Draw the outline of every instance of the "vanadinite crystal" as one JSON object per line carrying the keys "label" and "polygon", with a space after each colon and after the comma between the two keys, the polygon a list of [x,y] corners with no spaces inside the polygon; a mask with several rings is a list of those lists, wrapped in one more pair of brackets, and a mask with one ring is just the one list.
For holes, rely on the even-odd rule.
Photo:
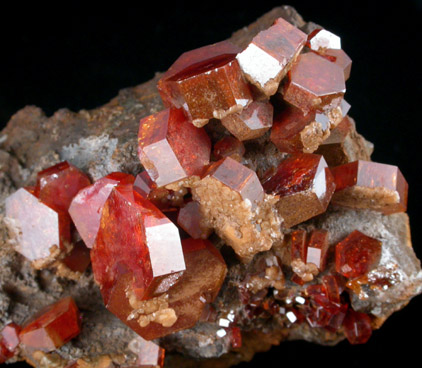
{"label": "vanadinite crystal", "polygon": [[60,250],[65,248],[66,244],[70,242],[70,219],[67,213],[60,210],[56,210],[39,201],[39,199],[23,187],[6,199],[6,214],[8,221],[8,225],[15,236],[15,249],[29,260],[35,262],[36,267],[42,267],[46,264],[50,263],[50,258],[54,258],[55,254],[60,253]]}
{"label": "vanadinite crystal", "polygon": [[47,351],[52,351],[60,347],[65,344],[80,333],[81,327],[81,321],[78,308],[71,297],[66,297],[51,305],[41,310],[24,325],[19,335],[20,341],[26,347],[35,350]]}
{"label": "vanadinite crystal", "polygon": [[344,72],[339,66],[314,53],[310,52],[308,53],[299,55],[297,61],[292,67],[289,73],[289,78],[287,82],[283,87],[283,98],[288,102],[301,109],[306,113],[314,109],[324,110],[330,107],[330,109],[339,105],[343,97],[346,90],[345,85]]}
{"label": "vanadinite crystal", "polygon": [[362,344],[368,341],[372,334],[371,320],[369,315],[349,309],[343,323],[344,329],[345,334],[348,340],[352,344]]}
{"label": "vanadinite crystal", "polygon": [[245,50],[238,54],[237,58],[242,69],[249,82],[256,86],[268,96],[273,95],[277,90],[279,84],[302,49],[306,40],[306,35],[301,31],[282,18],[278,18],[270,28],[259,33],[254,37],[252,41]]}
{"label": "vanadinite crystal", "polygon": [[138,136],[138,151],[139,157],[144,167],[153,181],[160,187],[175,182],[193,175],[201,175],[204,168],[209,162],[211,149],[211,143],[205,131],[201,128],[197,128],[188,121],[181,109],[170,108],[141,119]]}
{"label": "vanadinite crystal", "polygon": [[15,355],[16,350],[20,342],[19,337],[19,333],[21,329],[18,325],[12,322],[8,324],[1,330],[0,335],[0,365]]}
{"label": "vanadinite crystal", "polygon": [[69,209],[69,213],[77,229],[79,234],[88,248],[92,248],[99,228],[102,210],[102,208],[113,188],[117,185],[131,184],[135,181],[134,176],[122,173],[116,172],[108,175],[98,180],[93,184],[79,191],[79,192],[73,199]]}
{"label": "vanadinite crystal", "polygon": [[377,265],[381,256],[381,242],[378,240],[365,235],[357,230],[356,230],[350,234],[343,240],[336,245],[335,252],[336,271],[346,277],[353,278],[361,276],[371,270],[375,266]]}
{"label": "vanadinite crystal", "polygon": [[242,112],[229,115],[221,120],[221,122],[226,128],[232,134],[241,141],[257,138],[261,136],[271,128],[273,120],[273,106],[268,102],[256,102],[254,101],[246,108]]}
{"label": "vanadinite crystal", "polygon": [[158,345],[153,342],[145,340],[139,336],[130,342],[128,348],[136,355],[136,359],[134,367],[145,368],[151,367],[158,368],[162,368],[164,365],[165,350]]}
{"label": "vanadinite crystal", "polygon": [[332,172],[336,185],[336,192],[333,197],[333,203],[349,207],[362,209],[367,208],[389,214],[400,212],[405,212],[407,207],[408,185],[400,170],[396,166],[360,160],[332,168]]}
{"label": "vanadinite crystal", "polygon": [[[128,318],[116,303],[122,292],[125,298],[142,301],[154,295],[165,292],[180,276],[185,267],[178,229],[160,210],[134,190],[132,185],[124,185],[114,187],[103,207],[100,226],[96,241],[92,250],[91,257],[95,279],[99,283],[105,304],[114,313],[125,322]],[[172,278],[172,282],[167,281]],[[127,284],[122,281],[126,280]]]}
{"label": "vanadinite crystal", "polygon": [[240,49],[227,41],[218,43],[187,52],[180,56],[158,82],[158,89],[165,105],[169,107],[183,108],[194,125],[200,127],[208,123],[209,119],[216,118],[220,119],[231,113],[240,111],[253,100],[248,86],[242,75],[236,56]]}
{"label": "vanadinite crystal", "polygon": [[306,220],[324,212],[327,207],[335,188],[332,176],[323,157],[319,155],[302,153],[304,154],[294,154],[280,163],[277,169],[267,174],[263,181],[263,187],[267,193],[275,195],[279,198],[277,206],[279,212],[284,219],[284,226],[291,227]]}
{"label": "vanadinite crystal", "polygon": [[206,225],[201,220],[200,206],[199,203],[195,201],[191,201],[181,208],[178,214],[177,220],[177,224],[191,236],[192,238],[197,239],[204,238],[202,239],[208,238],[212,231],[213,230]]}
{"label": "vanadinite crystal", "polygon": [[88,177],[77,168],[65,161],[39,172],[37,176],[37,185],[35,191],[35,193],[42,202],[57,210],[67,211],[74,196],[83,188],[90,185],[91,183]]}
{"label": "vanadinite crystal", "polygon": [[213,150],[213,154],[216,160],[222,159],[226,157],[230,157],[235,160],[240,162],[245,154],[245,148],[242,142],[236,138],[231,136],[225,136],[217,142],[214,146]]}

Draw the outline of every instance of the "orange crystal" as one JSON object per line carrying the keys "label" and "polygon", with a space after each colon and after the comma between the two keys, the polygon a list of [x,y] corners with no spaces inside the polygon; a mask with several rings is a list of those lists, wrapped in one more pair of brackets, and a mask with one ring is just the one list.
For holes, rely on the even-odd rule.
{"label": "orange crystal", "polygon": [[269,172],[263,180],[263,187],[266,192],[280,197],[277,205],[280,214],[284,219],[284,226],[291,227],[306,220],[324,212],[327,207],[335,188],[332,176],[323,157],[319,155],[303,153],[298,153],[292,155],[280,163],[277,169]]}
{"label": "orange crystal", "polygon": [[329,244],[328,243],[328,231],[320,229],[312,231],[307,248],[306,263],[312,263],[316,265],[320,271],[324,271],[326,264],[326,256]]}
{"label": "orange crystal", "polygon": [[398,212],[405,212],[407,208],[408,188],[408,184],[397,166],[359,160],[357,161],[338,166],[331,169],[336,185],[336,192],[333,197],[333,203],[355,208],[367,208],[383,212],[385,214],[390,214]]}
{"label": "orange crystal", "polygon": [[213,230],[201,222],[201,218],[200,207],[199,203],[195,201],[191,201],[181,208],[178,214],[177,219],[177,224],[188,234],[195,239],[207,239]]}
{"label": "orange crystal", "polygon": [[81,321],[78,308],[71,297],[66,297],[51,305],[43,309],[33,317],[24,326],[19,335],[20,340],[23,345],[31,349],[49,352],[55,350],[65,344],[80,333],[81,327]]}
{"label": "orange crystal", "polygon": [[35,195],[44,203],[52,208],[66,212],[69,208],[71,202],[75,196],[81,189],[90,185],[91,183],[89,178],[77,168],[65,161],[48,168],[38,173],[37,178],[37,183],[35,191]]}
{"label": "orange crystal", "polygon": [[55,249],[64,249],[66,243],[69,243],[71,239],[70,228],[70,218],[67,213],[53,209],[38,200],[39,199],[24,188],[21,188],[13,194],[6,198],[6,216],[8,220],[8,225],[16,237],[16,250],[29,260],[38,262],[39,267],[43,267],[44,262],[49,262],[49,258]]}
{"label": "orange crystal", "polygon": [[263,201],[264,192],[261,184],[255,172],[229,157],[212,164],[204,175],[205,176],[210,176],[219,181],[231,189],[239,193],[243,200],[249,201],[253,207],[259,202]]}
{"label": "orange crystal", "polygon": [[194,175],[200,175],[205,167],[209,163],[211,148],[211,142],[205,130],[201,128],[197,128],[189,123],[181,109],[175,109],[167,109],[141,119],[138,136],[138,154],[141,162],[148,174],[158,187],[161,187],[188,177]]}
{"label": "orange crystal", "polygon": [[242,69],[248,81],[257,87],[268,96],[275,94],[281,81],[288,71],[292,63],[303,48],[307,37],[304,33],[282,18],[278,18],[271,27],[257,34],[245,50],[238,54],[237,58]]}
{"label": "orange crystal", "polygon": [[221,118],[221,123],[225,126],[228,131],[241,141],[253,139],[257,138],[265,134],[271,127],[273,123],[273,106],[268,102],[260,102],[254,101],[247,107],[238,113],[232,114],[222,119]]}
{"label": "orange crystal", "polygon": [[21,329],[18,325],[12,322],[8,324],[1,330],[0,335],[0,365],[15,355],[16,350],[20,342],[19,337],[19,333]]}
{"label": "orange crystal", "polygon": [[112,190],[116,185],[131,184],[134,182],[134,177],[131,175],[118,172],[114,172],[98,180],[93,184],[79,191],[79,192],[73,199],[69,208],[69,213],[77,229],[79,234],[88,248],[92,248],[93,246],[99,229],[101,216],[103,206]]}
{"label": "orange crystal", "polygon": [[343,327],[346,337],[351,344],[363,344],[367,342],[372,335],[371,318],[367,314],[355,311],[350,308],[343,322]]}
{"label": "orange crystal", "polygon": [[167,107],[183,108],[189,118],[195,126],[201,127],[208,123],[209,119],[216,118],[220,119],[233,112],[240,111],[253,100],[248,86],[242,75],[236,56],[240,50],[228,41],[224,41],[215,44],[192,50],[181,55],[158,82],[158,89],[164,103]]}
{"label": "orange crystal", "polygon": [[231,136],[226,136],[215,143],[213,150],[213,155],[217,161],[226,157],[230,157],[240,162],[242,158],[245,153],[245,148],[242,142],[236,138]]}
{"label": "orange crystal", "polygon": [[364,234],[357,230],[355,230],[344,239],[336,245],[335,252],[336,271],[342,275],[349,278],[355,278],[364,275],[377,265],[380,259],[382,243],[378,240]]}
{"label": "orange crystal", "polygon": [[[119,286],[126,288],[129,296],[133,295],[137,300],[145,300],[156,294],[164,293],[170,286],[161,281],[172,274],[175,282],[180,276],[180,272],[185,270],[185,266],[178,229],[164,214],[149,201],[134,191],[132,185],[114,187],[103,207],[99,231],[93,248],[91,252],[91,258],[95,279],[100,286],[101,291],[106,307],[125,322],[129,315],[123,315],[117,306],[110,304],[110,300],[114,294],[121,292],[115,288]],[[128,280],[128,285],[118,284],[125,276]]]}
{"label": "orange crystal", "polygon": [[335,64],[314,53],[310,52],[299,56],[289,73],[289,78],[287,82],[283,87],[283,96],[286,101],[301,109],[306,113],[314,109],[326,110],[339,106],[340,103],[346,90],[343,70]]}

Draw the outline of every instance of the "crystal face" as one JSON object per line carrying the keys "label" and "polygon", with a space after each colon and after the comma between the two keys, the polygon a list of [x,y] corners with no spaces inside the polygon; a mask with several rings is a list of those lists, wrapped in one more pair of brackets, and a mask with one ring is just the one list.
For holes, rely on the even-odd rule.
{"label": "crystal face", "polygon": [[132,175],[116,172],[108,175],[98,180],[93,184],[79,191],[79,192],[73,199],[69,208],[69,213],[77,229],[79,234],[88,248],[92,248],[99,229],[102,210],[103,206],[112,190],[116,185],[131,184],[135,181]]}
{"label": "crystal face", "polygon": [[378,240],[367,236],[356,230],[350,234],[343,240],[336,245],[335,251],[336,271],[346,277],[353,278],[361,276],[369,271],[379,262],[381,255],[381,242]]}
{"label": "crystal face", "polygon": [[324,51],[327,49],[341,49],[341,38],[336,35],[324,29],[317,29],[309,34],[307,44],[306,44],[311,50],[318,51]]}
{"label": "crystal face", "polygon": [[145,340],[140,336],[130,342],[129,348],[132,352],[136,354],[136,367],[149,367],[162,368],[164,365],[165,350],[158,345],[153,342]]}
{"label": "crystal face", "polygon": [[228,131],[241,141],[258,138],[271,128],[273,121],[273,106],[268,102],[258,102],[254,101],[246,108],[239,113],[232,114],[222,119],[221,123],[225,126]]}
{"label": "crystal face", "polygon": [[287,83],[283,87],[283,98],[288,102],[301,109],[306,113],[314,109],[318,109],[322,110],[339,106],[346,90],[343,70],[333,63],[314,53],[311,52],[299,55],[296,63],[292,66]]}
{"label": "crystal face", "polygon": [[200,206],[198,202],[192,200],[179,210],[179,213],[177,219],[177,224],[190,235],[193,239],[206,239],[212,233],[212,229],[205,225],[201,220]]}
{"label": "crystal face", "polygon": [[195,126],[201,127],[208,123],[209,119],[216,118],[220,119],[231,113],[240,111],[253,100],[248,86],[242,75],[236,56],[239,49],[228,41],[224,41],[184,53],[169,69],[158,82],[158,89],[165,105],[169,107],[183,108],[189,118]]}
{"label": "crystal face", "polygon": [[336,65],[342,69],[344,74],[344,79],[346,82],[349,78],[351,73],[352,61],[351,59],[343,50],[339,49],[329,49],[324,52],[323,56],[334,63]]}
{"label": "crystal face", "polygon": [[[335,187],[331,173],[327,170],[327,165],[323,157],[319,155],[301,153],[303,154],[294,154],[280,163],[276,170],[269,173],[263,180],[263,188],[267,193],[275,195],[279,197],[277,208],[279,212],[284,219],[284,226],[290,227],[295,225],[319,214],[325,212],[334,191]],[[301,203],[299,208],[297,203]]]}
{"label": "crystal face", "polygon": [[[107,307],[124,321],[128,316],[123,316],[110,305],[110,299],[120,290],[115,290],[119,282],[126,274],[130,281],[130,290],[137,299],[142,300],[147,299],[155,294],[165,292],[169,285],[165,285],[161,282],[168,276],[186,270],[178,230],[174,224],[159,210],[150,202],[134,191],[131,185],[114,187],[103,207],[99,231],[91,255],[92,263],[95,279],[100,286],[104,301]],[[172,276],[177,280],[177,275]]]}
{"label": "crystal face", "polygon": [[44,203],[52,208],[66,212],[69,208],[71,202],[74,196],[83,188],[90,185],[91,183],[89,178],[77,168],[65,161],[39,172],[37,176],[37,185],[35,191],[35,195]]}
{"label": "crystal face", "polygon": [[278,18],[271,27],[259,33],[253,39],[246,49],[237,55],[237,59],[248,81],[257,87],[268,96],[275,94],[281,81],[288,71],[291,65],[304,46],[306,39],[306,35],[301,31],[282,18]]}
{"label": "crystal face", "polygon": [[349,309],[343,324],[345,334],[349,342],[354,345],[366,343],[368,341],[372,334],[371,320],[369,315]]}
{"label": "crystal face", "polygon": [[16,244],[15,249],[29,260],[37,263],[38,267],[42,267],[46,264],[50,262],[50,258],[54,258],[54,254],[65,248],[65,244],[70,242],[70,218],[66,213],[59,210],[55,210],[43,203],[39,199],[23,187],[6,199],[6,215],[8,219],[8,225],[16,237]]}
{"label": "crystal face", "polygon": [[332,168],[332,171],[336,185],[336,192],[333,197],[333,203],[354,208],[367,208],[389,214],[400,212],[405,212],[407,207],[408,185],[405,179],[397,166],[396,166],[360,160]]}
{"label": "crystal face", "polygon": [[0,364],[2,364],[15,355],[17,349],[20,342],[19,337],[19,333],[21,329],[18,325],[12,322],[8,324],[1,330],[0,335]]}
{"label": "crystal face", "polygon": [[222,159],[226,157],[230,157],[235,160],[239,162],[241,161],[243,156],[245,153],[245,148],[242,142],[236,138],[231,136],[225,136],[217,142],[214,146],[213,150],[213,154],[216,160]]}
{"label": "crystal face", "polygon": [[209,163],[211,148],[211,144],[209,138],[206,133],[202,128],[197,128],[188,122],[182,110],[171,108],[157,113],[141,119],[138,136],[138,154],[141,162],[151,178],[159,187],[181,180],[193,175],[200,175],[205,167]]}
{"label": "crystal face", "polygon": [[81,322],[78,308],[71,297],[66,297],[51,305],[43,309],[38,313],[28,322],[24,325],[19,335],[21,343],[27,347],[35,350],[39,350],[47,352],[55,350],[65,344],[80,333],[81,327]]}

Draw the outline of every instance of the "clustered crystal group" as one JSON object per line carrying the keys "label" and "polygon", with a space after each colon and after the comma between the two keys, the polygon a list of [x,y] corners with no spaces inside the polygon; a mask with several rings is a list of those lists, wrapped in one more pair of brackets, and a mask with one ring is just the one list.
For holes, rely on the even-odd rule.
{"label": "clustered crystal group", "polygon": [[[138,134],[138,155],[145,170],[135,177],[128,173],[114,172],[92,183],[90,178],[70,163],[63,162],[38,173],[36,185],[19,189],[6,200],[7,223],[14,238],[15,249],[29,260],[36,269],[54,268],[59,276],[77,280],[90,264],[107,309],[143,338],[136,366],[164,366],[164,349],[149,341],[192,327],[200,321],[222,321],[220,335],[229,335],[233,350],[241,347],[245,316],[250,319],[280,316],[286,324],[307,323],[310,327],[343,333],[352,344],[365,343],[372,334],[371,315],[352,310],[348,295],[368,283],[368,273],[378,264],[382,251],[382,242],[356,230],[336,244],[331,244],[329,231],[316,228],[308,232],[298,225],[325,212],[329,204],[357,209],[371,209],[387,215],[406,211],[407,183],[397,167],[369,161],[370,147],[361,148],[367,143],[356,133],[353,119],[347,115],[350,105],[344,100],[345,82],[350,76],[351,60],[341,48],[340,38],[324,29],[317,29],[307,35],[280,17],[271,27],[259,33],[243,51],[227,40],[184,53],[158,81],[158,90],[167,109],[141,119]],[[81,327],[79,311],[72,298],[67,297],[41,311],[22,327],[12,322],[2,329],[0,362],[6,361],[22,348],[49,352],[57,349],[79,334]],[[214,302],[226,277],[227,266],[215,239],[221,239],[243,264],[258,262],[256,255],[277,246],[283,248],[285,257],[273,256],[265,258],[265,264],[255,266],[260,271],[249,276],[238,291],[245,314],[221,316]],[[257,169],[248,157],[248,149],[257,141],[270,141],[276,148],[266,164]],[[301,293],[292,296],[286,285],[289,281],[300,286]],[[255,290],[256,284],[265,285],[265,292]],[[372,280],[371,287],[377,287],[377,280]],[[68,366],[77,368],[77,361]]]}

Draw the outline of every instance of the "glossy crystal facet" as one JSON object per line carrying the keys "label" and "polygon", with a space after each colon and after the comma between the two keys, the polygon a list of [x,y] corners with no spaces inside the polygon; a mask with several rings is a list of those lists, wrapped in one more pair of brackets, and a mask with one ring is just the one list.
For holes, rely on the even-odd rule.
{"label": "glossy crystal facet", "polygon": [[269,172],[263,180],[263,185],[264,189],[267,193],[279,196],[278,207],[279,212],[284,219],[284,226],[290,227],[304,221],[321,213],[325,212],[334,191],[335,187],[332,176],[327,168],[327,164],[322,156],[313,154],[299,153],[301,154],[294,154],[280,163],[278,167],[273,171]]}
{"label": "glossy crystal facet", "polygon": [[246,108],[239,113],[232,114],[222,119],[221,123],[225,126],[228,131],[241,141],[258,138],[266,133],[271,127],[273,123],[273,106],[268,102],[260,102],[254,101]]}
{"label": "glossy crystal facet", "polygon": [[228,41],[224,41],[184,53],[169,69],[158,82],[158,89],[165,105],[169,107],[183,108],[194,125],[200,127],[206,124],[209,119],[216,118],[220,119],[231,113],[240,111],[253,100],[248,86],[242,75],[236,56],[240,50]]}
{"label": "glossy crystal facet", "polygon": [[114,187],[103,207],[100,226],[96,241],[91,253],[92,264],[95,278],[100,287],[106,306],[114,313],[125,322],[127,315],[121,315],[119,310],[113,310],[114,306],[109,303],[114,294],[120,292],[116,287],[123,287],[120,283],[126,276],[130,282],[125,287],[136,298],[140,300],[148,299],[153,295],[163,293],[170,285],[164,285],[160,282],[168,276],[174,274],[179,274],[185,267],[178,229],[167,217],[150,202],[134,191],[131,185]]}
{"label": "glossy crystal facet", "polygon": [[389,214],[400,212],[405,212],[407,208],[408,184],[397,166],[396,166],[360,160],[332,168],[332,171],[336,185],[336,192],[333,197],[333,203],[354,208],[367,208]]}
{"label": "glossy crystal facet", "polygon": [[378,240],[368,236],[357,230],[355,230],[344,239],[336,245],[335,252],[336,271],[346,277],[351,278],[355,278],[365,274],[378,264],[381,256],[382,243]]}
{"label": "glossy crystal facet", "polygon": [[44,203],[52,208],[66,212],[69,208],[70,204],[74,197],[81,189],[90,185],[91,183],[89,178],[77,168],[65,161],[48,168],[38,173],[37,178],[37,183],[35,191],[36,196]]}
{"label": "glossy crystal facet", "polygon": [[291,65],[304,46],[306,39],[306,34],[301,31],[282,18],[278,18],[272,26],[256,35],[244,51],[237,55],[237,59],[241,67],[249,82],[256,86],[268,96],[273,95],[277,90],[279,84],[288,71]]}
{"label": "glossy crystal facet", "polygon": [[39,267],[43,267],[44,263],[49,263],[50,258],[54,258],[54,254],[64,249],[71,239],[70,228],[70,218],[67,213],[60,210],[53,209],[43,203],[34,195],[24,188],[21,188],[6,199],[6,215],[9,228],[14,235],[15,239],[15,249],[29,260],[39,263]]}
{"label": "glossy crystal facet", "polygon": [[102,208],[113,188],[117,185],[131,184],[135,181],[132,175],[116,172],[108,175],[98,180],[93,184],[79,191],[79,192],[73,199],[69,208],[69,213],[77,229],[79,234],[88,248],[92,248],[99,230]]}
{"label": "glossy crystal facet", "polygon": [[196,239],[204,239],[208,238],[212,231],[201,219],[200,207],[199,203],[195,201],[190,201],[185,206],[180,209],[177,218],[177,224],[193,238]]}
{"label": "glossy crystal facet", "polygon": [[306,44],[311,50],[318,51],[323,51],[327,49],[341,49],[341,38],[336,35],[324,29],[316,29],[310,33],[308,37],[307,44]]}
{"label": "glossy crystal facet", "polygon": [[371,320],[370,316],[366,314],[361,312],[357,312],[351,309],[350,308],[343,322],[344,333],[349,342],[354,345],[359,344],[363,344],[368,341],[372,334]]}
{"label": "glossy crystal facet", "polygon": [[217,161],[226,157],[230,157],[235,160],[241,162],[242,158],[245,153],[245,148],[242,142],[238,139],[232,136],[227,135],[215,143],[213,150],[213,155]]}
{"label": "glossy crystal facet", "polygon": [[43,309],[39,312],[28,322],[24,325],[19,335],[20,340],[23,345],[31,349],[49,352],[55,350],[65,344],[80,333],[81,329],[81,321],[78,308],[71,297],[66,297],[51,305]]}
{"label": "glossy crystal facet", "polygon": [[340,103],[346,90],[343,70],[334,63],[327,60],[323,57],[311,52],[299,55],[297,61],[292,67],[289,73],[289,78],[287,82],[283,87],[283,96],[286,101],[301,109],[306,113],[314,109],[324,110],[333,108],[339,106]]}
{"label": "glossy crystal facet", "polygon": [[146,117],[141,119],[138,136],[138,154],[141,162],[147,172],[153,181],[160,187],[170,184],[193,175],[200,175],[205,167],[209,162],[211,149],[211,142],[206,132],[201,128],[197,128],[189,123],[182,110],[171,108]]}

